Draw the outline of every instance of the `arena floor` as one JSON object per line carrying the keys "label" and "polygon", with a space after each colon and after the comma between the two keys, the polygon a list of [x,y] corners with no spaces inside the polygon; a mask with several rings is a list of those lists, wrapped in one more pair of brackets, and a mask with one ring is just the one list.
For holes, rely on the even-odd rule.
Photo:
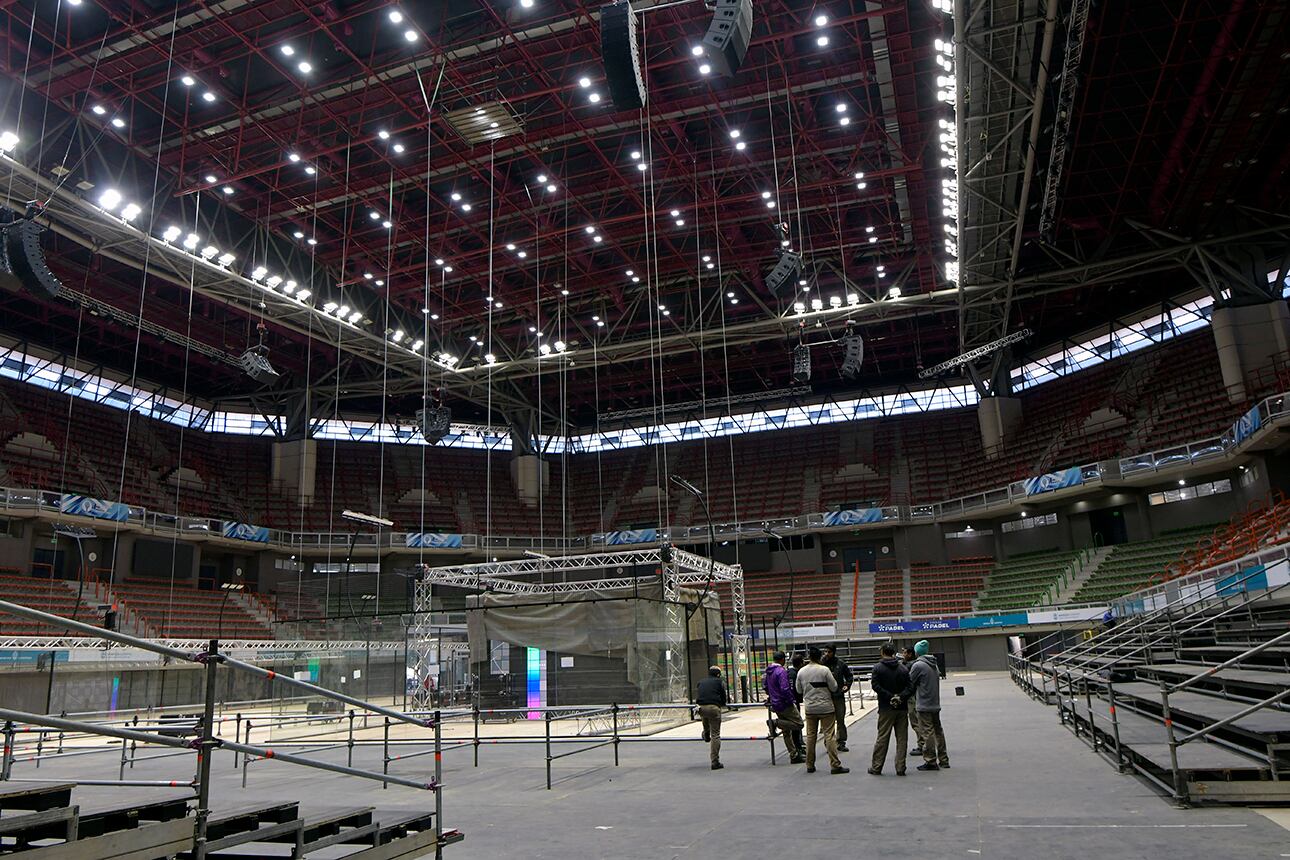
{"label": "arena floor", "polygon": [[[701,742],[624,744],[621,767],[613,768],[611,749],[595,750],[554,763],[555,789],[547,792],[542,745],[483,746],[480,768],[472,768],[469,747],[445,752],[445,825],[463,830],[467,841],[444,852],[454,860],[494,860],[498,858],[663,858],[758,857],[829,858],[872,856],[891,858],[989,857],[1085,860],[1090,857],[1210,860],[1215,857],[1290,858],[1290,832],[1273,820],[1286,814],[1235,808],[1177,809],[1137,778],[1120,774],[1057,723],[1055,711],[1028,699],[1001,673],[953,674],[950,684],[967,688],[963,699],[947,695],[944,717],[953,770],[898,778],[890,772],[878,779],[864,773],[873,733],[872,707],[853,722],[848,775],[806,774],[801,766],[769,766],[766,743],[730,742],[723,751],[724,771],[711,772]],[[359,805],[392,811],[424,810],[427,794],[299,769],[277,761],[254,764],[244,791],[230,754],[220,752],[214,760],[216,808],[231,809],[266,800],[298,799],[306,813]],[[118,804],[132,796],[158,797],[158,789],[86,788],[77,791],[83,807]],[[185,778],[191,761],[183,758],[139,763],[128,779]],[[44,765],[39,777],[91,776],[82,757]],[[765,727],[752,713],[727,723],[725,735],[752,735]],[[430,756],[392,764],[391,773],[412,777],[433,765]],[[379,768],[379,749],[367,748],[354,764]],[[95,755],[98,778],[115,778],[115,764]],[[343,762],[343,750],[317,754]],[[697,725],[671,733],[696,737]],[[14,776],[36,776],[29,764]]]}

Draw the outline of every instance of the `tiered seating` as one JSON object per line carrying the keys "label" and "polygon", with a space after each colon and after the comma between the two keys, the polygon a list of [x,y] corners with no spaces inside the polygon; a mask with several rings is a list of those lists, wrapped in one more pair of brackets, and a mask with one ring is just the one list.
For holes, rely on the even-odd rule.
{"label": "tiered seating", "polygon": [[791,605],[787,605],[789,594],[789,574],[784,571],[745,574],[745,611],[750,622],[766,618],[778,618],[782,613],[784,622],[825,620],[831,622],[839,616],[839,572],[834,570],[825,572],[801,571],[793,573]]}
{"label": "tiered seating", "polygon": [[136,579],[115,582],[113,592],[123,606],[130,610],[157,636],[184,638],[208,638],[214,636],[239,639],[273,639],[272,630],[245,611],[234,594],[226,599],[223,591],[202,591],[177,582],[172,590],[168,582],[155,584]]}
{"label": "tiered seating", "polygon": [[978,610],[1008,610],[1036,605],[1046,597],[1052,587],[1074,562],[1079,553],[1071,551],[1041,551],[1015,556],[1007,561],[998,563],[991,572],[977,605]]}
{"label": "tiered seating", "polygon": [[920,615],[965,613],[972,611],[972,601],[980,591],[993,563],[993,559],[986,557],[958,559],[949,565],[937,566],[922,564],[912,564],[910,568],[910,584],[911,614]]}
{"label": "tiered seating", "polygon": [[1210,525],[1167,532],[1155,540],[1116,545],[1088,580],[1083,583],[1072,601],[1077,603],[1109,600],[1140,588],[1161,575],[1169,564],[1176,561],[1183,553],[1211,530]]}
{"label": "tiered seating", "polygon": [[891,617],[901,617],[904,613],[904,585],[903,580],[904,574],[901,569],[889,568],[876,570],[874,581],[874,616],[878,618]]}
{"label": "tiered seating", "polygon": [[1175,578],[1248,555],[1263,547],[1277,545],[1290,539],[1290,502],[1277,492],[1271,499],[1254,505],[1244,516],[1236,517],[1226,526],[1216,529],[1210,537],[1202,538],[1194,548],[1184,553],[1178,561],[1169,565],[1159,578],[1163,580]]}
{"label": "tiered seating", "polygon": [[1145,452],[1222,434],[1247,407],[1242,404],[1233,404],[1227,396],[1212,335],[1207,332],[1199,332],[1166,347],[1167,357],[1163,359],[1151,381],[1144,389],[1144,401],[1140,410],[1146,417],[1144,431],[1139,434],[1138,447]]}
{"label": "tiered seating", "polygon": [[[99,599],[95,584],[87,582],[78,608],[77,595],[79,583],[70,581],[22,576],[10,569],[5,569],[0,575],[0,595],[6,600],[46,612],[70,618],[75,614],[75,619],[84,623],[101,624],[104,614],[98,609]],[[7,614],[0,614],[0,635],[47,636],[80,635],[59,627],[55,627]]]}

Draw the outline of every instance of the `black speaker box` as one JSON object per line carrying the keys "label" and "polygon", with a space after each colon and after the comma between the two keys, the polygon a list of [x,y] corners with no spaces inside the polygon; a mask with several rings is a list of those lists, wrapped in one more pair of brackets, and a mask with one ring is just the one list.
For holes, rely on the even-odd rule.
{"label": "black speaker box", "polygon": [[713,19],[703,40],[707,56],[717,74],[728,77],[735,75],[744,61],[750,42],[753,23],[752,0],[717,0]]}
{"label": "black speaker box", "polygon": [[15,218],[0,226],[3,231],[3,250],[0,254],[0,287],[13,291],[19,286],[39,295],[57,296],[62,285],[46,264],[40,241],[43,228],[33,220],[17,218],[16,213],[5,211],[0,217]]}
{"label": "black speaker box", "polygon": [[600,12],[602,57],[609,94],[616,109],[621,110],[639,109],[645,104],[646,94],[637,45],[635,16],[627,0],[617,2],[602,6]]}

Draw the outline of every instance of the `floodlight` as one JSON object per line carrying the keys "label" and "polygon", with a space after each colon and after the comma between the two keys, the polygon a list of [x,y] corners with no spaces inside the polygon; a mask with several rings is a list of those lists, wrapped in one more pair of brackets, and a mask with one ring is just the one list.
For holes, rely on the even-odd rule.
{"label": "floodlight", "polygon": [[348,520],[378,527],[393,527],[394,521],[374,515],[346,509],[342,511],[341,518]]}

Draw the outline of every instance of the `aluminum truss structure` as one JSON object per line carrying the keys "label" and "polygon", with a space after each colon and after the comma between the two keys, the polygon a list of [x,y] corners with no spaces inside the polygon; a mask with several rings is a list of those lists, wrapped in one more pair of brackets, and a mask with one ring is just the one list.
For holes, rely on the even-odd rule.
{"label": "aluminum truss structure", "polygon": [[[631,588],[640,578],[623,576],[605,576],[568,581],[543,581],[552,574],[616,571],[635,565],[656,567],[660,571],[667,610],[666,644],[675,653],[685,653],[686,618],[683,613],[680,588],[706,589],[721,583],[730,589],[732,618],[731,647],[736,665],[744,669],[750,665],[742,568],[669,546],[644,549],[434,567],[422,565],[421,576],[414,585],[414,619],[409,629],[408,656],[416,684],[415,705],[420,709],[431,697],[425,681],[439,657],[438,627],[421,622],[431,617],[433,587],[437,585],[537,596],[588,592],[619,588]],[[686,683],[682,661],[668,661],[668,688],[676,693],[675,698],[684,698]]]}
{"label": "aluminum truss structure", "polygon": [[[958,139],[960,346],[964,354],[1007,335],[1035,169],[1056,26],[1058,0],[958,0],[954,4]],[[968,366],[971,378],[982,394],[1007,393],[1007,351],[995,353],[990,361]],[[993,284],[992,290],[972,291],[976,284]]]}

